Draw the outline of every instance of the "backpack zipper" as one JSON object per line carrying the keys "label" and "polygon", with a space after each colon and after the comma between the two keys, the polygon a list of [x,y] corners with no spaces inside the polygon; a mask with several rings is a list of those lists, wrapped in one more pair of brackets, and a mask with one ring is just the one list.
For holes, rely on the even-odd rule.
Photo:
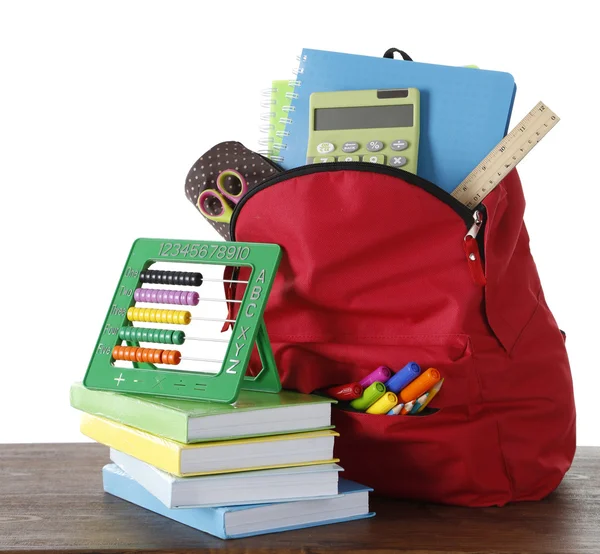
{"label": "backpack zipper", "polygon": [[[483,274],[482,264],[483,256],[483,234],[479,235],[479,230],[484,226],[485,207],[482,203],[473,210],[468,208],[445,191],[429,181],[404,170],[383,165],[365,162],[336,162],[306,165],[288,170],[284,170],[269,159],[261,155],[264,160],[281,173],[267,179],[258,186],[249,191],[234,208],[230,223],[230,232],[231,240],[235,241],[235,227],[240,211],[248,200],[259,192],[278,183],[292,178],[315,173],[344,170],[359,171],[382,174],[399,178],[430,193],[455,211],[463,220],[468,231],[463,243],[473,278],[476,282],[480,282]],[[479,264],[482,274],[476,279],[473,272]],[[476,259],[472,260],[469,256],[473,253],[474,249],[478,250]],[[472,241],[466,238],[472,236]],[[466,251],[467,244],[470,249]]]}
{"label": "backpack zipper", "polygon": [[463,245],[472,279],[478,285],[483,286],[487,283],[483,269],[483,265],[480,254],[479,244],[477,238],[483,223],[483,215],[477,208],[473,213],[473,217],[474,223],[467,232],[464,238]]}

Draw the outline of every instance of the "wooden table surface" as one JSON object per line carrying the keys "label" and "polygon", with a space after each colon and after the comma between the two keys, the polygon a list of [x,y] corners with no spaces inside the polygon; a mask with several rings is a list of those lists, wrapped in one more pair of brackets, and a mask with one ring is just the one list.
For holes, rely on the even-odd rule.
{"label": "wooden table surface", "polygon": [[67,552],[119,552],[142,551],[176,552],[292,553],[315,554],[324,552],[365,553],[405,552],[422,554],[443,553],[571,553],[575,554],[600,553],[600,447],[579,447],[574,465],[557,491],[541,502],[515,504],[500,508],[472,509],[372,498],[371,506],[378,514],[372,519],[243,539],[223,541],[162,517],[104,493],[101,482],[101,468],[108,460],[108,448],[95,444],[38,444],[34,445],[0,445],[0,552],[20,551]]}

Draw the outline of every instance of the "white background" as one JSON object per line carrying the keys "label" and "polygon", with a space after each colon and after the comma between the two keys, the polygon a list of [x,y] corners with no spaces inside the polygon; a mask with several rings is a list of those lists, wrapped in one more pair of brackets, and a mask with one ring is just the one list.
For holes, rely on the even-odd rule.
{"label": "white background", "polygon": [[598,176],[598,88],[593,80],[599,60],[597,22],[582,2],[570,1],[557,10],[546,2],[337,2],[237,2],[71,1],[33,2],[0,2],[0,155],[2,267],[1,271],[0,442],[79,441],[78,418],[67,402],[70,383],[82,379],[130,245],[136,237],[218,238],[184,196],[184,177],[195,160],[216,142],[233,139],[257,149],[260,91],[275,78],[289,78],[302,46],[379,56],[391,45],[407,50],[415,60],[452,65],[472,64],[513,73],[518,86],[512,125],[541,99],[561,117],[561,122],[519,167],[528,203],[526,215],[532,246],[549,304],[561,328],[567,331],[578,409],[578,444],[600,445],[598,421],[600,314],[597,268],[599,231],[595,209],[600,199]]}

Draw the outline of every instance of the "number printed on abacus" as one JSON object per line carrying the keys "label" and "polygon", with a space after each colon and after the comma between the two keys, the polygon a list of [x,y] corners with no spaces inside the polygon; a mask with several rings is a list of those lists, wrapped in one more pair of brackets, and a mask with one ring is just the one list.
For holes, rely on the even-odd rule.
{"label": "number printed on abacus", "polygon": [[[236,251],[236,247],[232,245],[227,248],[226,258],[229,260],[230,260],[235,257]],[[238,254],[240,248],[238,247],[237,246]]]}
{"label": "number printed on abacus", "polygon": [[158,256],[163,257],[177,257],[177,256],[202,259],[207,258],[211,259],[246,260],[251,254],[250,248],[246,246],[242,247],[233,245],[228,246],[226,245],[202,245],[191,243],[173,243],[167,242],[160,244]]}
{"label": "number printed on abacus", "polygon": [[161,243],[159,250],[159,256],[163,257],[168,256],[168,252],[170,251],[172,247],[172,243],[166,242],[168,243]]}

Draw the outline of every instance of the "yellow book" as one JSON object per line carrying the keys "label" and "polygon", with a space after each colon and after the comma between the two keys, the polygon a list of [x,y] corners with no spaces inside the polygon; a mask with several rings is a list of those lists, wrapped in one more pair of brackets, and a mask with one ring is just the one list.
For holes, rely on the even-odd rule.
{"label": "yellow book", "polygon": [[176,476],[203,475],[330,463],[340,461],[333,458],[333,448],[334,440],[338,433],[330,430],[279,435],[255,438],[193,444],[186,444],[167,439],[99,417],[83,413],[81,421],[81,432],[94,440],[139,459]]}

